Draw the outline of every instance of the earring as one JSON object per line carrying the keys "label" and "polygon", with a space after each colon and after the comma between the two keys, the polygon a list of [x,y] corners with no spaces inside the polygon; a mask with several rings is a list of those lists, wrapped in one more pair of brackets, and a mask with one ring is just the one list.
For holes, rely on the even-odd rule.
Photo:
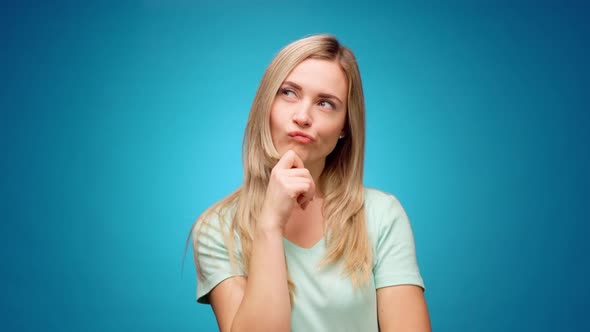
{"label": "earring", "polygon": [[344,135],[340,135],[339,138],[340,139],[344,138],[346,136]]}

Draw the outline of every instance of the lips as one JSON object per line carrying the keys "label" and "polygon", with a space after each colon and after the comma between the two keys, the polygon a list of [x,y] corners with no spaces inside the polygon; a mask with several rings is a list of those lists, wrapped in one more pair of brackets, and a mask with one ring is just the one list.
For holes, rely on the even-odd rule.
{"label": "lips", "polygon": [[305,133],[298,131],[292,131],[294,132],[289,132],[288,135],[290,137],[294,140],[300,143],[307,144],[312,143],[315,139],[311,136]]}

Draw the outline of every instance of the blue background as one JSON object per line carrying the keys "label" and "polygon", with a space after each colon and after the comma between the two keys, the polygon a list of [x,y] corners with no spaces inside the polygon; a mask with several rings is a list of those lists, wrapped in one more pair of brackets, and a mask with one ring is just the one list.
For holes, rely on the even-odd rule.
{"label": "blue background", "polygon": [[1,236],[2,248],[1,330],[12,331],[215,331],[217,326],[210,307],[195,303],[195,275],[190,252],[181,276],[181,259],[189,227],[203,210],[238,186],[241,180],[241,140],[249,108],[263,71],[281,46],[312,33],[331,32],[356,53],[364,82],[367,110],[366,185],[394,193],[406,208],[414,229],[420,267],[427,286],[426,294],[434,331],[590,331],[587,313],[588,285],[590,152],[589,79],[589,9],[580,2],[498,2],[394,3],[323,1],[183,1],[148,0],[131,2],[3,3],[0,11],[1,55],[0,77],[2,206]]}

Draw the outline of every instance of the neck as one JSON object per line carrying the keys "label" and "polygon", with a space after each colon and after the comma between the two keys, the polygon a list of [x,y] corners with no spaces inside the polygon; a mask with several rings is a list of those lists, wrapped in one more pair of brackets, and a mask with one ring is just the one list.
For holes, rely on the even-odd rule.
{"label": "neck", "polygon": [[325,159],[323,159],[318,161],[305,163],[305,169],[306,167],[309,171],[316,186],[316,196],[322,196],[322,194],[319,190],[319,183],[320,177],[324,169],[325,163]]}

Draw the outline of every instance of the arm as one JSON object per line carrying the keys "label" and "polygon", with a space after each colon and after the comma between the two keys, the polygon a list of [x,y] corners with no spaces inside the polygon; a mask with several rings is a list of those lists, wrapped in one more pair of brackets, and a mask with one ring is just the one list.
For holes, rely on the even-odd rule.
{"label": "arm", "polygon": [[315,186],[308,170],[303,169],[303,163],[294,152],[288,151],[279,161],[272,172],[260,218],[256,223],[248,274],[248,278],[236,277],[226,279],[211,291],[210,300],[221,331],[225,332],[236,331],[290,331],[291,310],[287,277],[287,271],[283,243],[283,229],[295,204],[305,207],[314,195]]}
{"label": "arm", "polygon": [[221,331],[290,331],[290,308],[285,259],[281,233],[259,231],[253,242],[253,248],[248,278],[242,277],[235,277],[226,279],[213,289],[210,295],[210,300]]}
{"label": "arm", "polygon": [[431,331],[430,320],[424,294],[424,284],[420,274],[417,262],[413,232],[407,215],[400,202],[392,195],[388,195],[375,207],[376,211],[380,211],[380,218],[374,272],[377,291],[377,300],[378,320],[381,331],[415,331],[419,332]]}
{"label": "arm", "polygon": [[381,288],[377,289],[377,306],[380,331],[385,332],[395,331],[430,332],[431,326],[427,307],[422,288],[414,285],[400,285]]}

